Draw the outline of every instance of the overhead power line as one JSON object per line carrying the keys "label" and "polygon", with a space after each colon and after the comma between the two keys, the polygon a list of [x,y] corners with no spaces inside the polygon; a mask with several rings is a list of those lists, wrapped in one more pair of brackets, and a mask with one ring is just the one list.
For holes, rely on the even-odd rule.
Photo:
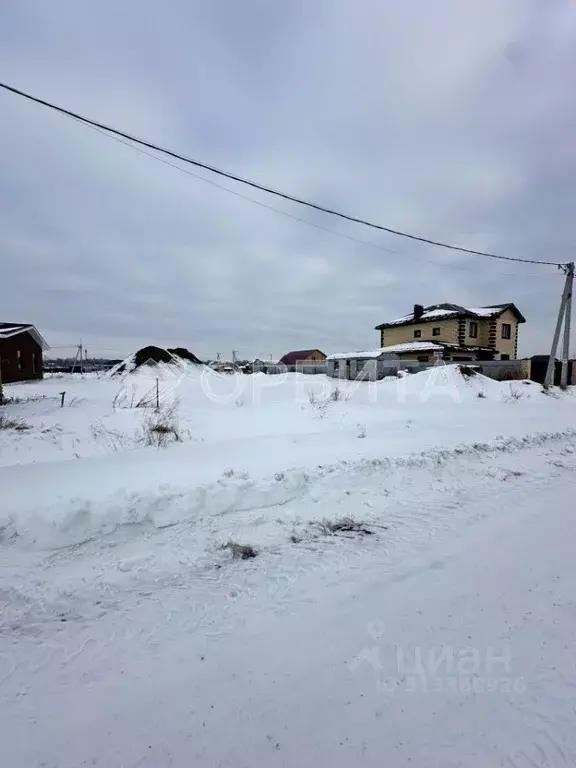
{"label": "overhead power line", "polygon": [[[368,240],[364,240],[301,217],[230,188],[196,173],[156,154],[119,137],[93,126],[88,127],[104,136],[148,157],[194,178],[248,202],[319,230],[361,245],[399,256],[405,255],[402,251],[396,250]],[[418,254],[417,259],[438,267],[462,270],[469,272],[478,271],[475,268],[458,263],[440,262],[427,258]],[[543,276],[550,277],[555,276],[550,272],[491,272],[490,274],[510,276],[516,276],[520,274],[524,277],[529,276],[542,278]],[[547,267],[551,264],[547,262]]]}
{"label": "overhead power line", "polygon": [[198,160],[186,156],[174,151],[119,130],[27,93],[7,84],[0,82],[0,87],[7,91],[33,102],[49,108],[83,123],[123,138],[135,143],[236,182],[243,184],[294,203],[302,205],[320,212],[397,236],[439,247],[478,256],[508,261],[547,265],[561,267],[561,263],[507,256],[457,246],[388,227],[323,206],[319,204],[275,189],[255,181],[247,179]]}

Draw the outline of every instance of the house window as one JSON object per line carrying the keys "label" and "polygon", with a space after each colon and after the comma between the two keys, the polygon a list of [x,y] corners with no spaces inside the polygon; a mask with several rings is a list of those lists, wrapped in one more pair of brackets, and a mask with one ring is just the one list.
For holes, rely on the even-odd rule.
{"label": "house window", "polygon": [[478,323],[473,321],[469,323],[469,336],[472,338],[478,338]]}
{"label": "house window", "polygon": [[414,330],[414,338],[420,338],[422,334],[422,332],[419,328],[418,330]]}
{"label": "house window", "polygon": [[433,327],[432,331],[432,335],[435,336],[440,336],[440,327]]}
{"label": "house window", "polygon": [[501,354],[500,359],[503,360],[510,360],[510,355],[508,354]]}
{"label": "house window", "polygon": [[22,353],[18,348],[17,353],[17,362],[18,368],[20,371],[24,370],[24,363]]}
{"label": "house window", "polygon": [[511,325],[507,323],[503,323],[501,327],[501,333],[502,339],[510,339],[511,337]]}
{"label": "house window", "polygon": [[419,363],[425,363],[429,362],[429,356],[425,355],[421,356],[418,356],[417,359]]}

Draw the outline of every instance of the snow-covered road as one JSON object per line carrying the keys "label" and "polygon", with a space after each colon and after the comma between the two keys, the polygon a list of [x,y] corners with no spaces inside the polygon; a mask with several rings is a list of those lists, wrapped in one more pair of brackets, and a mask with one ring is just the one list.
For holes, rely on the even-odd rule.
{"label": "snow-covered road", "polygon": [[[576,437],[568,434],[501,448],[385,466],[360,464],[314,480],[315,486],[282,503],[282,525],[293,522],[281,539],[253,513],[242,529],[243,536],[260,536],[261,555],[253,561],[229,561],[220,553],[200,560],[186,556],[199,530],[188,522],[163,529],[129,528],[53,553],[11,546],[4,559],[1,587],[6,599],[0,638],[0,739],[3,765],[13,768],[76,768],[83,765],[111,768],[187,768],[191,766],[333,766],[512,767],[576,765],[576,570],[574,560]],[[308,520],[335,516],[335,510],[373,524],[374,536],[322,538],[306,532]]]}

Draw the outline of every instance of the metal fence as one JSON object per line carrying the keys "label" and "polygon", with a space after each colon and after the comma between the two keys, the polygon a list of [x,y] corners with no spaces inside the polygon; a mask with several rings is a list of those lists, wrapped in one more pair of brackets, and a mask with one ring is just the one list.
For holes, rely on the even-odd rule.
{"label": "metal fence", "polygon": [[[377,380],[390,376],[396,376],[399,371],[407,371],[411,373],[416,373],[437,365],[434,361],[426,362],[394,360],[358,359],[346,360],[342,359],[316,363],[291,365],[271,364],[264,364],[260,366],[254,366],[254,372],[262,372],[266,374],[274,375],[297,372],[312,375],[327,375],[331,377],[353,380]],[[528,379],[530,375],[529,368],[523,367],[523,360],[474,361],[460,364],[470,366],[487,377],[498,380],[504,380],[508,378],[518,377],[522,374]]]}
{"label": "metal fence", "polygon": [[[323,362],[288,365],[265,363],[253,367],[253,373],[262,372],[266,374],[275,375],[298,372],[310,375],[326,375],[333,378],[373,381],[390,376],[397,376],[398,372],[403,370],[412,373],[423,371],[437,364],[433,361],[424,363],[416,361],[405,361],[389,359],[378,360],[358,358],[354,359],[328,360]],[[505,380],[509,378],[522,378],[540,381],[534,361],[527,358],[515,360],[473,361],[459,364],[471,366],[480,373],[495,380]],[[572,361],[570,382],[576,385],[576,361]]]}
{"label": "metal fence", "polygon": [[[437,364],[433,361],[426,362],[394,360],[356,359],[328,361],[328,376],[345,379],[356,380],[378,380],[390,376],[397,376],[399,371],[406,371],[410,373],[415,373],[429,369]],[[521,360],[511,360],[509,361],[475,361],[461,364],[470,366],[487,377],[499,380],[523,376],[529,378],[529,370],[524,368]]]}
{"label": "metal fence", "polygon": [[293,373],[298,372],[313,375],[324,374],[328,374],[328,366],[327,362],[319,362],[317,363],[300,363],[292,365],[274,364],[270,364],[254,365],[253,372],[262,372],[268,374],[276,374]]}

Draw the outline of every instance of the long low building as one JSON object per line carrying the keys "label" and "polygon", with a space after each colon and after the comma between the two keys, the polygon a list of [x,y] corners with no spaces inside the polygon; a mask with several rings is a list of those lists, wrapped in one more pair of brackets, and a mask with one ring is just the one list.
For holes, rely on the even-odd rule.
{"label": "long low building", "polygon": [[397,359],[408,359],[417,360],[421,362],[427,362],[436,352],[437,356],[443,355],[445,345],[432,342],[416,342],[393,345],[370,350],[362,350],[350,352],[335,353],[327,356],[327,361],[353,360],[386,359],[388,358]]}
{"label": "long low building", "polygon": [[334,353],[327,356],[327,372],[329,376],[351,379],[361,378],[374,379],[378,377],[378,362],[405,362],[427,364],[433,364],[438,361],[453,362],[470,362],[476,360],[476,356],[471,354],[470,350],[446,343],[424,341],[426,342],[410,342],[382,347],[376,349]]}
{"label": "long low building", "polygon": [[474,349],[474,355],[469,348],[462,348],[456,345],[442,342],[425,342],[410,342],[386,346],[370,350],[361,350],[349,352],[335,353],[327,356],[328,362],[335,362],[351,360],[361,361],[374,360],[402,360],[426,363],[440,359],[453,362],[469,362],[475,360],[479,348]]}

